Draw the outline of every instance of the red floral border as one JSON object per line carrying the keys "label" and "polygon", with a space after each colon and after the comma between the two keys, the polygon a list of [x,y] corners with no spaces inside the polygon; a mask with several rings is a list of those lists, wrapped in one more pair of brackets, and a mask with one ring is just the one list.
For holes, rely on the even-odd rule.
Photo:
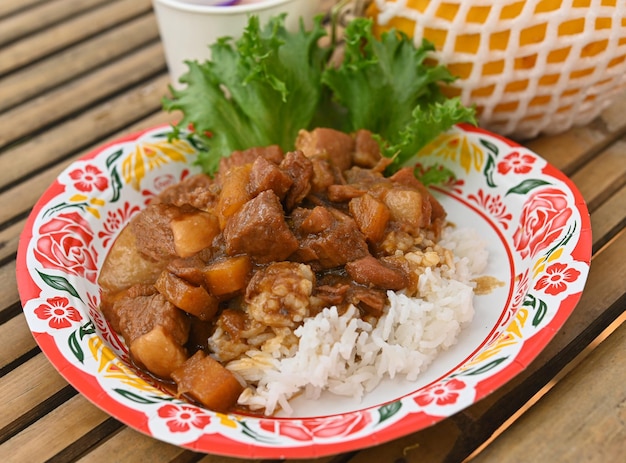
{"label": "red floral border", "polygon": [[[320,418],[299,420],[275,419],[259,423],[261,429],[268,431],[270,425],[281,435],[303,436],[311,437],[304,440],[306,446],[285,446],[282,440],[280,446],[243,444],[220,434],[203,434],[198,440],[182,445],[194,450],[229,456],[259,458],[290,458],[317,457],[376,445],[402,436],[408,431],[415,431],[434,424],[446,417],[429,415],[423,412],[407,414],[393,425],[380,428],[355,439],[332,443],[316,441],[315,427],[328,418]],[[51,336],[45,333],[33,333],[39,346],[63,377],[92,402],[114,417],[143,433],[150,435],[147,415],[110,399],[95,378],[79,369],[62,355]],[[476,385],[476,401],[482,398],[521,372],[541,351],[571,314],[581,296],[580,292],[566,298],[551,321],[540,333],[525,341],[523,350],[511,364]],[[39,297],[41,291],[29,274],[26,263],[26,253],[28,245],[33,236],[32,229],[37,214],[50,199],[63,192],[64,187],[55,181],[37,202],[25,225],[18,247],[16,276],[21,299],[24,306],[28,300]],[[580,193],[572,182],[557,169],[548,164],[543,173],[562,182],[573,192],[576,207],[580,212],[582,223],[579,239],[571,256],[576,260],[589,264],[591,253],[591,227],[586,205]],[[82,160],[92,159],[111,146],[135,140],[150,131],[167,126],[163,125],[134,133],[106,144],[84,156]],[[371,418],[366,411],[356,412],[348,419],[343,419],[341,427],[350,420],[352,433],[356,433],[370,425]],[[473,126],[463,124],[459,127],[467,132],[479,133],[499,140],[511,147],[520,147],[515,142]],[[463,387],[461,380],[450,384],[449,394]],[[416,396],[415,401],[423,400]],[[302,423],[294,427],[295,422]]]}

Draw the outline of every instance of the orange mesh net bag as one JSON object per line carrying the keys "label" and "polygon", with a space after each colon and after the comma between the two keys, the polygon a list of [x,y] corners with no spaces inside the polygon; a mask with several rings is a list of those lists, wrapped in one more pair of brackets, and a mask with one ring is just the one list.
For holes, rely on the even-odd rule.
{"label": "orange mesh net bag", "polygon": [[464,104],[476,104],[481,126],[498,133],[520,139],[533,137],[541,133],[552,134],[561,132],[573,126],[589,123],[611,102],[611,97],[626,87],[626,0],[398,0],[394,1],[372,0],[364,13],[374,20],[375,33],[379,34],[393,27],[414,38],[416,45],[425,37],[436,46],[434,58],[447,66],[459,79],[445,90],[448,94],[460,96]]}

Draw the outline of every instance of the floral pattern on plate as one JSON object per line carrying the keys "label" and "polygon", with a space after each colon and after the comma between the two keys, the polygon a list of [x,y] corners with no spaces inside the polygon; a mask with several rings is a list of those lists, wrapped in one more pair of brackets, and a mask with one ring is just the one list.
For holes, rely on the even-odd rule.
{"label": "floral pattern on plate", "polygon": [[417,382],[396,388],[384,384],[362,404],[343,403],[334,411],[337,403],[322,398],[320,412],[288,418],[215,413],[175,398],[168,390],[131,366],[126,346],[99,312],[98,271],[117,234],[154,195],[196,171],[192,161],[196,151],[191,139],[169,140],[170,127],[158,127],[120,139],[95,151],[69,166],[39,200],[28,220],[19,245],[17,275],[24,312],[32,332],[45,355],[75,388],[105,411],[130,426],[161,440],[198,451],[240,457],[269,458],[312,457],[347,451],[380,443],[424,428],[475,403],[519,373],[535,358],[572,312],[582,293],[588,272],[591,250],[590,222],[585,203],[571,181],[544,160],[517,144],[472,126],[459,125],[436,139],[417,156],[418,166],[424,173],[431,169],[447,169],[455,174],[435,190],[452,219],[477,224],[491,239],[491,272],[501,286],[489,296],[477,296],[477,322],[466,328],[466,335]]}

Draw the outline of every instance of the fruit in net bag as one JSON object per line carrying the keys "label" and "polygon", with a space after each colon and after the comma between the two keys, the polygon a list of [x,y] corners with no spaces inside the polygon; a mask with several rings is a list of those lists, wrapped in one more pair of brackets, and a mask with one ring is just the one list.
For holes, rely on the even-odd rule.
{"label": "fruit in net bag", "polygon": [[626,87],[626,2],[618,0],[463,0],[372,0],[364,13],[374,20],[376,34],[395,28],[412,37],[417,45],[427,38],[436,48],[434,58],[449,68],[459,78],[445,89],[447,94],[461,97],[464,104],[476,104],[480,125],[497,133],[519,139],[534,137],[540,133],[555,134],[574,126],[588,123],[610,104],[612,97]]}

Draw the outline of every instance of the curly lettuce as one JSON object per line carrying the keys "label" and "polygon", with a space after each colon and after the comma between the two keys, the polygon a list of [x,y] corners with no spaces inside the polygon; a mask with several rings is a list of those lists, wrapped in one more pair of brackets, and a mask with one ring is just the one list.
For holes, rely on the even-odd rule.
{"label": "curly lettuce", "polygon": [[475,123],[474,109],[463,106],[458,98],[446,98],[441,91],[441,84],[451,82],[455,79],[444,66],[427,64],[426,59],[434,47],[426,41],[416,48],[410,38],[395,31],[384,33],[379,39],[373,35],[371,19],[357,18],[349,22],[344,35],[343,58],[337,66],[333,58],[337,46],[331,40],[321,41],[327,34],[319,17],[315,18],[312,29],[306,30],[302,23],[296,32],[287,31],[284,24],[285,16],[281,15],[273,18],[262,28],[257,16],[251,16],[241,38],[236,40],[224,36],[211,46],[211,59],[205,62],[187,61],[189,71],[180,79],[186,86],[179,90],[171,89],[172,97],[164,99],[164,110],[183,112],[177,128],[193,126],[196,142],[203,147],[197,160],[207,174],[215,173],[221,157],[230,155],[233,150],[277,144],[286,151],[291,150],[299,130],[317,127],[329,127],[348,132],[366,128],[376,134],[385,155],[394,158],[392,169],[402,165],[439,134],[459,122]]}

